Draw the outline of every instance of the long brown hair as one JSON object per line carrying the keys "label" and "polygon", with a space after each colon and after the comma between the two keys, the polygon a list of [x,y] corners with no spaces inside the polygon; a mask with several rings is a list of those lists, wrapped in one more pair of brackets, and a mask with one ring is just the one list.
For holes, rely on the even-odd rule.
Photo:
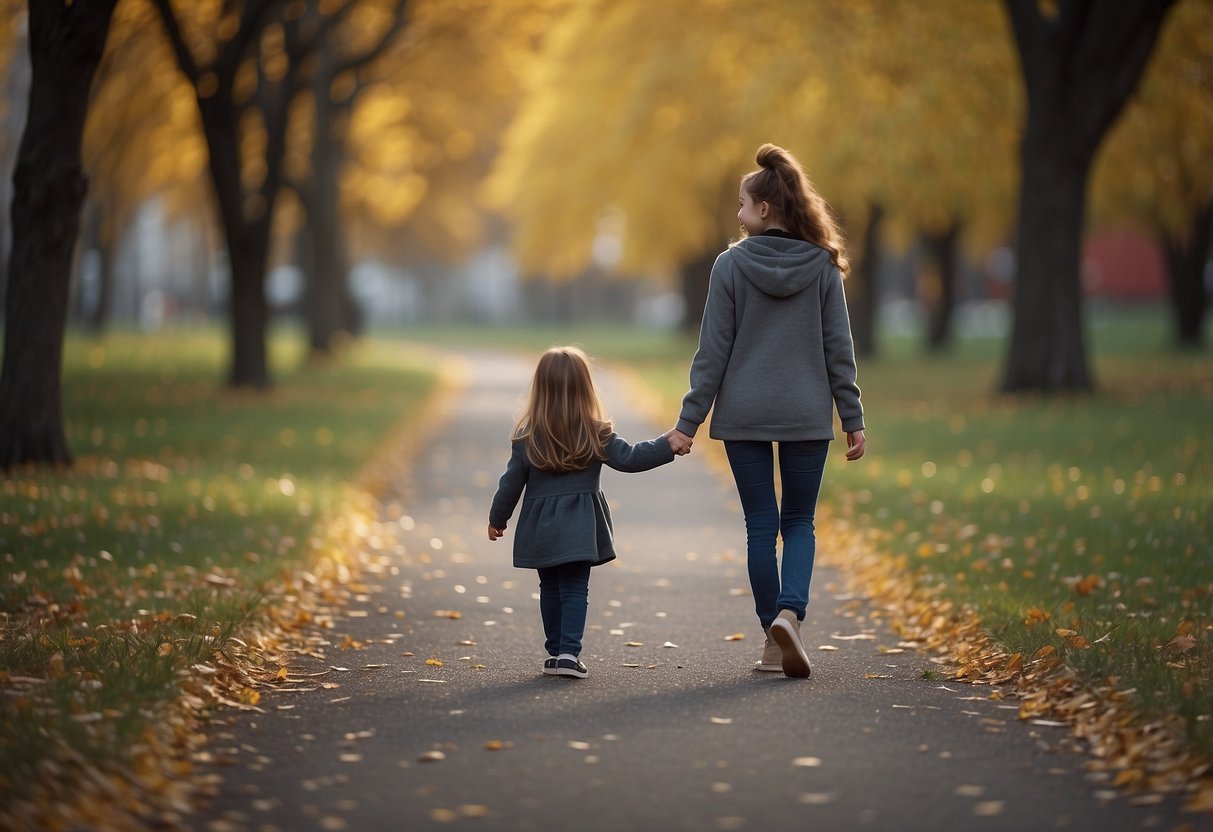
{"label": "long brown hair", "polygon": [[528,458],[532,466],[539,469],[559,473],[582,470],[595,460],[605,459],[605,443],[612,429],[591,376],[588,357],[580,348],[568,346],[551,347],[541,356],[534,374],[526,410],[515,427],[514,438],[524,440]]}
{"label": "long brown hair", "polygon": [[743,176],[741,184],[755,203],[767,202],[792,235],[817,245],[828,251],[835,266],[845,275],[850,266],[842,233],[827,203],[816,190],[797,159],[788,150],[767,142],[758,149],[755,160],[761,168]]}

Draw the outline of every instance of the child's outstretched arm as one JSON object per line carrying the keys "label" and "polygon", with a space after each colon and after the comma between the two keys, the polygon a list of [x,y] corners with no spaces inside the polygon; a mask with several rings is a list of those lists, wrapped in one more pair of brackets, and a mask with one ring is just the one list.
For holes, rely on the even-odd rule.
{"label": "child's outstretched arm", "polygon": [[630,473],[645,471],[673,461],[675,453],[665,434],[657,438],[632,445],[617,435],[612,436],[606,446],[606,465],[621,472]]}

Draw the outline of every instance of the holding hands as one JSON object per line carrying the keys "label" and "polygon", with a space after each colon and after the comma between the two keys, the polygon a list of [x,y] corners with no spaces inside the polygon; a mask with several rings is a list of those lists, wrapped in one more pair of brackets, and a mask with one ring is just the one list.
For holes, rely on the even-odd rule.
{"label": "holding hands", "polygon": [[672,429],[664,435],[667,440],[672,451],[677,455],[685,455],[690,453],[693,443],[693,439],[680,431],[676,429]]}

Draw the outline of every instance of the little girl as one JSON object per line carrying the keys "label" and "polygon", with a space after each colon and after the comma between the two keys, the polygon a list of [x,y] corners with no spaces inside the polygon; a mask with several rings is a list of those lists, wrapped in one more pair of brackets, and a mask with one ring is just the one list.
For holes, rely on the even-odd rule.
{"label": "little girl", "polygon": [[660,466],[689,451],[691,442],[671,435],[672,431],[656,439],[631,445],[615,434],[594,386],[586,353],[575,347],[552,347],[541,357],[533,378],[528,404],[513,433],[511,457],[493,500],[489,515],[488,538],[494,541],[502,536],[524,489],[526,493],[519,516],[513,555],[515,567],[538,569],[540,584],[540,606],[548,656],[543,665],[544,674],[585,678],[589,673],[579,657],[587,612],[589,568],[615,559],[612,521],[607,502],[599,487],[602,464],[623,472],[640,472]]}

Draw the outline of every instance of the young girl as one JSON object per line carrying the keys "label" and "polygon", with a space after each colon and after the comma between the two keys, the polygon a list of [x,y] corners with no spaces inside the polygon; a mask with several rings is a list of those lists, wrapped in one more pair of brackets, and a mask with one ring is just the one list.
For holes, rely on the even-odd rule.
{"label": "young girl", "polygon": [[[759,168],[743,177],[740,188],[738,220],[746,237],[718,256],[712,270],[698,348],[690,369],[690,389],[684,398],[675,436],[689,441],[712,409],[710,437],[723,440],[742,504],[747,532],[748,568],[758,619],[766,634],[766,644],[756,668],[802,678],[810,675],[809,659],[800,638],[815,555],[814,516],[836,409],[847,444],[846,459],[858,460],[865,452],[864,414],[856,379],[856,363],[842,282],[848,267],[842,236],[829,210],[795,158],[782,148],[766,143],[756,153]],[[777,443],[783,502],[778,503],[774,485],[773,447]],[[782,575],[777,560],[777,537],[783,538]]]}
{"label": "young girl", "polygon": [[540,606],[548,656],[543,665],[543,673],[583,678],[589,673],[579,658],[587,611],[589,568],[615,559],[612,522],[607,502],[599,488],[602,464],[623,472],[640,472],[660,466],[689,451],[691,440],[672,436],[673,431],[656,439],[631,445],[615,434],[594,386],[586,354],[575,347],[552,347],[541,357],[533,378],[528,405],[513,432],[511,457],[493,500],[489,515],[488,538],[500,539],[525,489],[514,545],[514,566],[539,570]]}

